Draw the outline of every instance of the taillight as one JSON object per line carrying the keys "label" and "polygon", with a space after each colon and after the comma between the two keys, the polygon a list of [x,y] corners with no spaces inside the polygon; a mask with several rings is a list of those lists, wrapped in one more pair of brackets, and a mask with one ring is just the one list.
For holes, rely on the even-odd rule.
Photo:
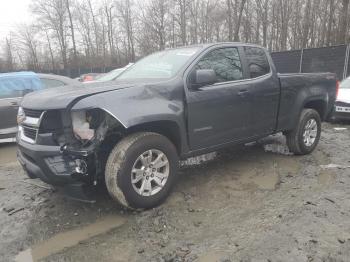
{"label": "taillight", "polygon": [[85,77],[84,75],[83,82],[87,82],[92,81],[94,80],[93,76],[89,75],[86,75]]}
{"label": "taillight", "polygon": [[336,98],[338,98],[339,89],[340,83],[340,82],[338,79],[336,82]]}

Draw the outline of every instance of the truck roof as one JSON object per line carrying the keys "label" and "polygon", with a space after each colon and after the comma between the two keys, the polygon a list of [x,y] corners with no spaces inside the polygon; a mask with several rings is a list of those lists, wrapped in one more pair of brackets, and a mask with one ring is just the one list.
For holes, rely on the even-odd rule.
{"label": "truck roof", "polygon": [[199,47],[204,49],[215,46],[226,45],[244,46],[249,46],[261,48],[266,49],[265,47],[255,44],[250,43],[238,42],[217,42],[215,43],[211,43],[195,44],[183,46],[181,46],[174,48],[169,48],[165,50],[176,49],[191,47]]}

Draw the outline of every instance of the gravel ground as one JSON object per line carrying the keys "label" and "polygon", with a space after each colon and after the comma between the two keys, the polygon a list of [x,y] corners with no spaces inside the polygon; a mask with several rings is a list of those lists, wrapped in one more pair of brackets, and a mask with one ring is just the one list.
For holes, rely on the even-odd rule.
{"label": "gravel ground", "polygon": [[[206,158],[189,159],[180,170],[178,183],[168,200],[158,208],[142,212],[126,212],[118,208],[110,199],[104,189],[98,190],[98,198],[95,204],[80,203],[69,199],[40,181],[27,179],[15,159],[15,145],[0,145],[0,261],[350,261],[350,124],[323,124],[323,131],[319,147],[309,156],[293,156],[286,150],[284,137],[276,135],[249,145],[218,152],[206,157],[214,159],[197,164]],[[347,129],[334,130],[338,127]]]}

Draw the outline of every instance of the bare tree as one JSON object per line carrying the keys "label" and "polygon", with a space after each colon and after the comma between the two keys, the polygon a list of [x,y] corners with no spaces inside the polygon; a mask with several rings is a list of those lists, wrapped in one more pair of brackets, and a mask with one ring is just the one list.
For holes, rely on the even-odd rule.
{"label": "bare tree", "polygon": [[347,33],[348,20],[349,0],[342,0],[342,8],[340,20],[340,26],[339,26],[337,42],[342,44],[345,43],[346,43]]}
{"label": "bare tree", "polygon": [[187,14],[188,0],[175,0],[176,2],[176,7],[178,10],[178,14],[176,20],[180,28],[180,36],[182,46],[187,44]]}
{"label": "bare tree", "polygon": [[[169,6],[168,0],[152,0],[141,7],[141,11],[142,15],[141,20],[144,25],[143,28],[144,32],[150,35],[150,39],[149,40],[151,45],[156,47],[150,47],[150,52],[152,49],[159,50],[163,50],[166,45],[166,40],[167,36],[166,31],[166,24],[168,24],[168,20],[169,14],[168,12]],[[148,44],[146,43],[141,43],[145,41],[140,41],[140,44]]]}
{"label": "bare tree", "polygon": [[68,69],[67,50],[67,12],[65,0],[33,0],[33,3],[32,7],[33,13],[39,16],[41,23],[47,25],[50,29],[54,31],[56,39],[58,40],[62,61],[64,69]]}
{"label": "bare tree", "polygon": [[15,68],[14,53],[13,55],[14,49],[14,45],[13,41],[11,37],[6,37],[5,42],[4,52],[5,54],[5,70],[8,71],[13,71]]}
{"label": "bare tree", "polygon": [[118,5],[119,14],[119,18],[125,32],[126,36],[126,41],[125,41],[127,49],[127,56],[130,62],[131,61],[135,61],[135,45],[134,32],[133,23],[132,4],[131,0],[119,0]]}
{"label": "bare tree", "polygon": [[[241,23],[243,11],[247,0],[241,0],[239,4],[238,15],[238,16],[235,22],[236,26],[235,25],[234,37],[234,41],[239,41],[239,35]],[[238,0],[236,0],[236,8],[238,5]]]}
{"label": "bare tree", "polygon": [[20,25],[18,32],[19,30],[18,36],[20,47],[23,49],[24,57],[26,57],[26,64],[28,69],[35,70],[39,70],[38,47],[38,42],[36,36],[35,28],[32,26],[24,25]]}
{"label": "bare tree", "polygon": [[75,27],[74,27],[72,14],[70,6],[70,1],[72,0],[66,0],[66,7],[69,19],[69,25],[71,32],[72,44],[73,46],[74,62],[73,64],[76,68],[77,64],[77,50],[75,38]]}

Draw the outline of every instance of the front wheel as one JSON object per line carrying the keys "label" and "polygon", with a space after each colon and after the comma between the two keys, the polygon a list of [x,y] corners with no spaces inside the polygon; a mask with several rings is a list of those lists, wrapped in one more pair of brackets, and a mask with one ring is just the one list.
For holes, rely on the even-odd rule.
{"label": "front wheel", "polygon": [[318,112],[313,109],[304,109],[301,113],[298,124],[293,130],[286,133],[287,144],[290,151],[297,155],[303,155],[311,153],[315,148],[319,142],[321,131],[321,120]]}
{"label": "front wheel", "polygon": [[178,156],[175,146],[165,137],[159,134],[148,132],[143,132],[130,135],[121,140],[115,147],[110,154],[107,161],[105,173],[106,186],[111,197],[127,208],[136,209],[146,209],[154,207],[163,202],[169,194],[174,183],[178,165]]}

